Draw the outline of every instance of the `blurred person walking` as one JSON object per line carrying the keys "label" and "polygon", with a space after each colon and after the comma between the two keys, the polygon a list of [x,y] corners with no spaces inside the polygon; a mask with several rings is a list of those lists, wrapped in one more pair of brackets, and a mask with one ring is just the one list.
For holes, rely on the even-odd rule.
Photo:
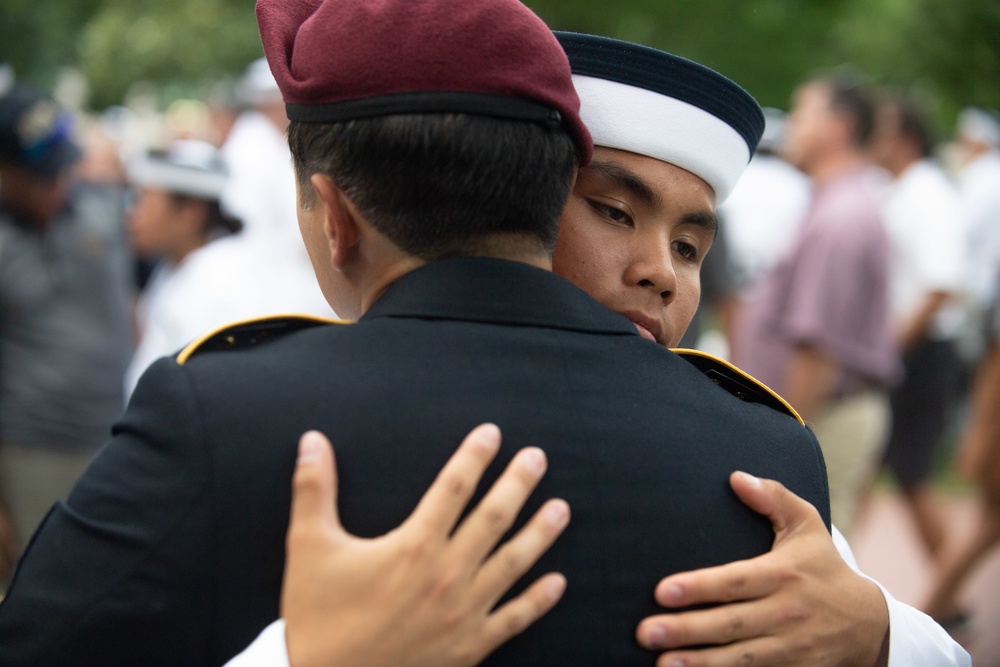
{"label": "blurred person walking", "polygon": [[971,540],[948,566],[937,583],[925,607],[926,612],[944,625],[964,622],[966,614],[960,607],[959,594],[976,566],[993,549],[1000,543],[1000,408],[1000,299],[1000,288],[989,315],[988,344],[971,393],[971,407],[960,445],[959,471],[977,485],[979,493],[979,522]]}
{"label": "blurred person walking", "polygon": [[882,212],[892,245],[890,296],[891,327],[903,357],[904,379],[891,393],[892,423],[885,454],[885,464],[897,482],[909,511],[913,514],[922,542],[931,556],[939,559],[945,536],[941,518],[936,513],[932,479],[935,461],[942,452],[943,439],[961,384],[962,368],[956,345],[965,318],[960,303],[965,271],[968,264],[960,202],[955,186],[933,157],[934,139],[927,116],[914,100],[899,92],[886,92],[879,101],[872,150],[873,159],[892,176]]}
{"label": "blurred person walking", "polygon": [[123,410],[122,378],[132,347],[130,312],[130,263],[123,232],[120,191],[73,179],[72,170],[82,153],[70,137],[72,116],[36,90],[16,85],[0,98],[0,494],[10,511],[14,529],[12,537],[22,546],[55,500],[65,495],[107,436],[108,430]]}
{"label": "blurred person walking", "polygon": [[759,145],[729,198],[719,207],[720,235],[725,235],[730,263],[731,289],[725,320],[725,334],[730,347],[729,357],[739,355],[733,348],[737,341],[736,327],[740,311],[749,295],[753,293],[757,283],[786,253],[806,212],[811,194],[809,179],[782,156],[788,116],[777,108],[764,108],[765,128]]}
{"label": "blurred person walking", "polygon": [[997,275],[1000,270],[1000,121],[994,113],[971,107],[962,111],[958,118],[956,138],[959,149],[958,183],[967,226],[968,247],[971,257],[968,276],[969,284],[970,310],[973,320],[969,329],[973,335],[980,334],[972,343],[970,355],[975,361],[983,350],[982,338],[984,315],[997,294]]}
{"label": "blurred person walking", "polygon": [[786,256],[761,278],[745,309],[738,332],[735,363],[785,397],[814,428],[828,466],[833,521],[849,538],[859,494],[876,468],[889,424],[888,387],[899,376],[899,361],[889,333],[888,310],[890,243],[880,214],[880,185],[865,152],[873,127],[874,108],[870,94],[853,81],[819,77],[803,83],[795,92],[788,125],[787,157],[812,179],[813,199]]}

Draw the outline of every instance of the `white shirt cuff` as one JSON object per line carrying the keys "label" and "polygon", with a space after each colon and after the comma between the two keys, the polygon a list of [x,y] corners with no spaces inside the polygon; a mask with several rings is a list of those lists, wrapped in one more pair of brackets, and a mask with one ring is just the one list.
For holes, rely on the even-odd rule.
{"label": "white shirt cuff", "polygon": [[861,572],[850,546],[837,528],[833,526],[833,541],[844,560],[857,572],[877,585],[882,592],[888,608],[890,634],[889,667],[972,667],[971,657],[942,627],[927,615],[912,607],[896,600],[879,582]]}
{"label": "white shirt cuff", "polygon": [[285,624],[283,620],[279,620],[266,627],[261,633],[245,650],[226,663],[224,667],[289,667],[289,662],[285,640]]}

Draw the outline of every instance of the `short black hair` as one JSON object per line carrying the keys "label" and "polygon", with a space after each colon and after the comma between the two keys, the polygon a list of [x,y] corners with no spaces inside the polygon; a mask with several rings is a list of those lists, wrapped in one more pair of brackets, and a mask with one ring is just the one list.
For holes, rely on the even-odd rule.
{"label": "short black hair", "polygon": [[241,232],[244,226],[240,219],[223,210],[218,200],[170,192],[169,195],[175,206],[180,206],[187,202],[199,202],[205,205],[206,216],[204,228],[206,236],[210,239]]}
{"label": "short black hair", "polygon": [[467,114],[425,114],[388,115],[328,124],[291,122],[287,135],[304,206],[308,206],[315,195],[309,180],[313,173],[325,174],[348,195],[372,226],[407,253],[427,261],[457,256],[482,254],[485,242],[531,240],[549,253],[555,244],[559,217],[568,196],[576,164],[574,144],[565,130],[533,122],[506,120]]}
{"label": "short black hair", "polygon": [[836,112],[845,115],[850,121],[852,125],[852,143],[859,148],[867,148],[872,138],[875,121],[875,97],[871,90],[858,77],[846,75],[832,75],[824,77],[820,77],[816,80],[826,86],[830,94],[830,108]]}
{"label": "short black hair", "polygon": [[936,139],[927,110],[911,96],[899,91],[891,90],[885,90],[882,95],[879,104],[894,111],[896,126],[894,130],[916,144],[922,157],[927,158],[933,155]]}

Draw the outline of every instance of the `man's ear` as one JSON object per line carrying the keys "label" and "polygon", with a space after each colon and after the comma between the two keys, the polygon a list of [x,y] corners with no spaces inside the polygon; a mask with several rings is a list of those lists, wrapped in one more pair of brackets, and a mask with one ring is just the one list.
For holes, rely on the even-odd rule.
{"label": "man's ear", "polygon": [[340,271],[354,254],[361,235],[359,227],[358,212],[346,194],[328,177],[322,174],[313,174],[310,180],[319,200],[316,204],[323,206],[323,228],[327,238],[332,265]]}

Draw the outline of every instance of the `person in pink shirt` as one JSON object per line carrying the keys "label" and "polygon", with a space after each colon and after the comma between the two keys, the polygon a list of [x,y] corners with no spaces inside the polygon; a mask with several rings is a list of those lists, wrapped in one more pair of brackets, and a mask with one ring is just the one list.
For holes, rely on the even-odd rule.
{"label": "person in pink shirt", "polygon": [[830,480],[833,522],[849,537],[858,498],[876,469],[889,425],[888,387],[898,379],[900,362],[889,329],[889,266],[891,245],[882,220],[880,186],[864,152],[873,128],[874,109],[872,97],[853,81],[818,79],[804,83],[796,91],[789,119],[786,150],[789,159],[812,179],[814,196],[788,253],[762,278],[748,303],[738,330],[735,363],[786,398],[814,428],[826,458]]}

